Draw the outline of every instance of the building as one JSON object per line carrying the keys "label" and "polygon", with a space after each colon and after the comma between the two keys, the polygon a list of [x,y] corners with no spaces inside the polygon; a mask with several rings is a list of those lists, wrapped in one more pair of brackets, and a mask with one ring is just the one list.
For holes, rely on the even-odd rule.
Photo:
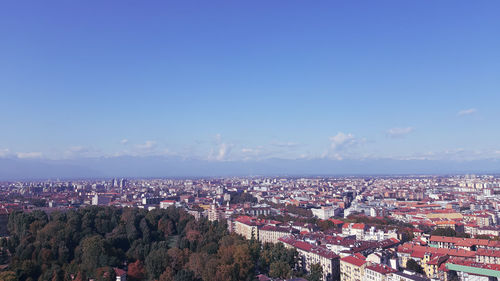
{"label": "building", "polygon": [[330,250],[323,246],[314,245],[307,242],[295,239],[293,236],[288,236],[280,238],[279,237],[279,241],[285,244],[286,247],[291,248],[295,248],[299,255],[299,266],[306,270],[306,271],[310,271],[312,264],[320,264],[323,270],[323,280],[328,281],[339,280],[340,272],[340,265],[339,261],[340,257]]}
{"label": "building", "polygon": [[404,272],[392,272],[394,273],[390,273],[388,277],[388,281],[428,281],[431,280],[427,278],[416,274],[412,274]]}
{"label": "building", "polygon": [[382,264],[370,264],[365,267],[365,270],[364,275],[362,279],[364,281],[388,281],[388,276],[389,278],[390,273],[396,272],[396,270],[386,265]]}
{"label": "building", "polygon": [[154,205],[158,204],[166,198],[160,197],[144,197],[146,198],[142,198],[142,200],[141,200],[143,205]]}
{"label": "building", "polygon": [[92,199],[92,205],[107,205],[111,202],[111,198],[110,196],[95,194],[93,198]]}
{"label": "building", "polygon": [[268,225],[264,225],[257,231],[259,232],[258,236],[259,241],[263,243],[276,243],[280,242],[279,238],[287,236],[297,231],[291,228],[287,228],[283,227]]}
{"label": "building", "polygon": [[500,265],[500,251],[498,250],[481,249],[477,249],[476,254],[476,262],[480,263],[489,264],[495,264]]}
{"label": "building", "polygon": [[115,271],[116,281],[126,281],[126,271],[123,270],[118,268],[114,268],[113,267],[114,273]]}
{"label": "building", "polygon": [[225,213],[217,208],[216,208],[215,204],[212,204],[210,210],[208,210],[208,220],[211,221],[217,221],[223,218],[225,218],[224,214]]}
{"label": "building", "polygon": [[363,259],[353,256],[346,256],[340,260],[340,281],[357,281],[364,280],[365,269],[367,262]]}
{"label": "building", "polygon": [[160,202],[160,208],[162,209],[166,209],[171,206],[174,206],[176,202],[174,201],[176,200],[164,200]]}
{"label": "building", "polygon": [[258,219],[247,216],[240,216],[235,220],[234,225],[234,229],[235,233],[239,234],[246,238],[247,239],[259,239],[259,228],[262,224]]}
{"label": "building", "polygon": [[314,216],[320,219],[325,220],[326,220],[332,217],[336,216],[340,214],[340,209],[335,207],[329,206],[327,207],[315,208],[311,209],[312,212]]}
{"label": "building", "polygon": [[456,277],[461,281],[491,281],[500,279],[500,265],[494,264],[484,264],[472,262],[466,262],[459,260],[453,260],[448,262],[440,268],[444,271],[442,275],[446,280],[450,280],[449,272],[452,271],[456,273]]}
{"label": "building", "polygon": [[366,225],[362,223],[347,223],[342,226],[342,234],[348,236],[352,235],[356,236],[356,239],[361,240],[365,239],[364,238],[365,231],[366,227]]}

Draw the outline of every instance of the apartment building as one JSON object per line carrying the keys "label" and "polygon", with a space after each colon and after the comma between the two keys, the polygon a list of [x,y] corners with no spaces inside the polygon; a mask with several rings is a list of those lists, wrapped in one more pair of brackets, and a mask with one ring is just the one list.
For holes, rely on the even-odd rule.
{"label": "apartment building", "polygon": [[340,259],[340,273],[341,271],[340,280],[343,281],[359,281],[363,280],[365,268],[367,264],[366,260],[353,256],[348,256]]}
{"label": "apartment building", "polygon": [[364,281],[388,281],[388,277],[390,273],[396,272],[396,270],[386,265],[382,264],[370,264],[365,267],[364,275],[362,279]]}
{"label": "apartment building", "polygon": [[287,236],[293,233],[294,232],[298,232],[294,230],[295,229],[268,225],[264,225],[257,231],[259,232],[258,237],[259,241],[263,243],[276,243],[280,242],[279,238]]}
{"label": "apartment building", "polygon": [[259,239],[259,234],[258,227],[263,224],[258,220],[254,218],[246,216],[240,216],[235,220],[234,227],[234,232],[243,236],[247,239]]}
{"label": "apartment building", "polygon": [[340,272],[340,266],[339,261],[340,257],[333,252],[322,246],[314,245],[304,241],[297,240],[291,236],[287,236],[285,237],[279,238],[279,241],[283,243],[286,247],[290,248],[294,248],[298,251],[299,255],[299,265],[308,272],[313,264],[320,264],[323,270],[323,280],[328,281],[339,280]]}

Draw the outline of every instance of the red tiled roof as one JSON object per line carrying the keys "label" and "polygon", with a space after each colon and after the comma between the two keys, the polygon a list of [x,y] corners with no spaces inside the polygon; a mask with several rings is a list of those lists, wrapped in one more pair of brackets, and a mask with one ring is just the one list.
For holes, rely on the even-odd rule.
{"label": "red tiled roof", "polygon": [[363,265],[367,262],[364,260],[362,260],[353,256],[348,256],[343,258],[340,260],[354,265],[358,267],[364,266]]}
{"label": "red tiled roof", "polygon": [[369,269],[379,273],[385,275],[389,273],[396,272],[396,270],[395,270],[390,267],[386,265],[378,264],[374,264],[366,267],[366,269]]}
{"label": "red tiled roof", "polygon": [[366,260],[366,257],[360,253],[355,253],[354,256],[362,260]]}
{"label": "red tiled roof", "polygon": [[340,220],[331,218],[328,220],[331,221],[333,224],[334,222],[334,225],[344,224],[344,222]]}
{"label": "red tiled roof", "polygon": [[363,229],[365,228],[365,224],[361,223],[356,223],[352,225],[352,228],[355,229]]}
{"label": "red tiled roof", "polygon": [[425,254],[425,252],[423,251],[413,251],[411,255],[411,257],[413,257],[423,259]]}
{"label": "red tiled roof", "polygon": [[122,276],[126,275],[126,271],[123,270],[118,268],[113,268],[115,272],[115,275],[118,276]]}
{"label": "red tiled roof", "polygon": [[480,256],[498,257],[500,257],[500,251],[498,250],[492,250],[480,248],[481,249],[477,249],[476,254]]}

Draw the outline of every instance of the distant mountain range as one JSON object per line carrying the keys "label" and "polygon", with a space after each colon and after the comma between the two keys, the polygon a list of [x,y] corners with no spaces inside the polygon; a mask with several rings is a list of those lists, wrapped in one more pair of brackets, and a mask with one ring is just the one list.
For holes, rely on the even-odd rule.
{"label": "distant mountain range", "polygon": [[500,161],[495,159],[487,160],[461,161],[412,160],[377,159],[361,160],[302,159],[295,160],[279,159],[271,159],[256,161],[214,161],[187,159],[172,157],[151,156],[147,157],[120,156],[120,157],[86,158],[65,160],[27,159],[11,158],[0,158],[0,180],[61,179],[103,178],[116,177],[212,177],[235,176],[290,176],[339,175],[390,175],[413,174],[431,174],[500,173]]}

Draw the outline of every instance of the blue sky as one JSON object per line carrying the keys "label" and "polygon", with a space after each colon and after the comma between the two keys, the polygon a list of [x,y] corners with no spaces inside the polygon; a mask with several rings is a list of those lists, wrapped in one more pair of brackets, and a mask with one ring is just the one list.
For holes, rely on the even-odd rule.
{"label": "blue sky", "polygon": [[1,1],[0,6],[0,157],[63,159],[124,155],[139,156],[163,155],[217,161],[259,160],[268,158],[393,159],[469,160],[500,158],[500,52],[500,1],[271,1]]}

